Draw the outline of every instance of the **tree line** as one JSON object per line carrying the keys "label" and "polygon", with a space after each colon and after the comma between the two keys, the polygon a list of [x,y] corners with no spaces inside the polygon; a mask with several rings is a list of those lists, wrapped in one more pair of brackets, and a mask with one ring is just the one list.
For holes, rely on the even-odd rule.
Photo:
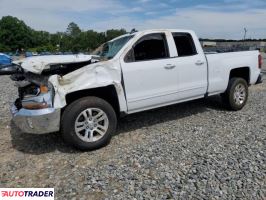
{"label": "tree line", "polygon": [[21,20],[15,17],[9,16],[3,16],[0,21],[0,52],[9,52],[22,51],[43,52],[45,51],[54,52],[58,51],[63,52],[69,51],[74,52],[89,52],[96,48],[101,44],[126,33],[126,29],[112,29],[105,32],[99,32],[92,30],[82,31],[76,23],[72,22],[69,24],[65,32],[50,33],[46,31],[37,31],[28,26]]}
{"label": "tree line", "polygon": [[[81,52],[90,52],[96,48],[100,45],[118,36],[122,35],[126,33],[126,29],[112,29],[105,32],[99,32],[92,30],[81,30],[79,26],[76,23],[72,22],[67,27],[65,32],[50,33],[46,31],[37,31],[26,25],[24,21],[18,19],[18,18],[10,16],[5,16],[0,19],[0,52],[14,52],[24,50],[24,51],[41,52],[49,51],[50,52],[65,52],[70,51],[74,53]],[[206,41],[214,41],[218,42],[225,41],[229,42],[237,40],[209,39],[199,39]],[[248,41],[266,41],[266,40],[255,40],[245,40]]]}

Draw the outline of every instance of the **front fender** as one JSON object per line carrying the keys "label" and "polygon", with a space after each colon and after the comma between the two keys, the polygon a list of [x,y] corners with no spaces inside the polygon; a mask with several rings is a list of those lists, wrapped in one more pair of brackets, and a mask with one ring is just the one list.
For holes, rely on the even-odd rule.
{"label": "front fender", "polygon": [[117,67],[112,66],[110,62],[107,61],[102,63],[96,63],[80,69],[66,75],[62,77],[57,75],[54,75],[49,78],[49,82],[54,86],[55,95],[54,96],[54,108],[62,108],[66,106],[66,95],[75,92],[83,90],[99,88],[100,87],[105,87],[110,85],[114,85],[118,96],[120,111],[124,112],[127,111],[126,101],[124,92],[123,88],[121,84],[121,70]]}

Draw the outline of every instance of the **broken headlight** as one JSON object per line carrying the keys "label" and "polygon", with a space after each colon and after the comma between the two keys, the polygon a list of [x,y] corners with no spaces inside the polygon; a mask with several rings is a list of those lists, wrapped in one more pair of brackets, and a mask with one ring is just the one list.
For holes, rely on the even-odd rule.
{"label": "broken headlight", "polygon": [[40,85],[40,86],[33,84],[31,84],[23,88],[19,88],[20,97],[21,101],[21,107],[26,109],[33,110],[39,109],[50,108],[53,106],[53,102],[54,92],[52,84],[49,83],[48,86],[44,85]]}

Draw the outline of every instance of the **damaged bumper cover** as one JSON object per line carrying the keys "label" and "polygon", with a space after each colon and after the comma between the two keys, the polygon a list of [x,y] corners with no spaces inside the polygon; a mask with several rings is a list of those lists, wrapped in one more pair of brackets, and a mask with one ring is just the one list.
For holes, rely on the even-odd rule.
{"label": "damaged bumper cover", "polygon": [[[19,97],[15,102],[11,108],[11,112],[13,116],[12,120],[17,127],[24,133],[39,134],[43,134],[47,133],[56,132],[60,130],[60,123],[61,109],[55,109],[53,106],[53,99],[54,93],[53,89],[51,85],[47,87],[45,86],[38,86],[33,84],[27,85],[23,88],[19,87],[20,92]],[[22,82],[19,83],[21,87]]]}
{"label": "damaged bumper cover", "polygon": [[60,130],[60,109],[48,108],[37,110],[30,110],[22,108],[19,111],[15,105],[15,104],[11,107],[11,112],[13,116],[12,120],[15,124],[21,131],[25,133],[38,134],[43,134],[47,133],[56,132]]}

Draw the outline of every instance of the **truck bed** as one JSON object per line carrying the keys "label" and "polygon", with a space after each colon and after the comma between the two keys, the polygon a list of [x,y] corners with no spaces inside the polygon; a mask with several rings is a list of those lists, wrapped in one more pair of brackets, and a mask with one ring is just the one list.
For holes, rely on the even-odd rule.
{"label": "truck bed", "polygon": [[260,69],[258,67],[258,58],[259,52],[254,50],[255,51],[251,51],[231,52],[221,53],[205,54],[208,64],[208,78],[209,76],[208,83],[209,87],[208,88],[208,93],[211,94],[221,93],[221,91],[225,91],[227,87],[229,77],[228,75],[232,69],[243,67],[244,68],[248,68],[250,75],[249,80],[249,84],[255,84],[260,73]]}

